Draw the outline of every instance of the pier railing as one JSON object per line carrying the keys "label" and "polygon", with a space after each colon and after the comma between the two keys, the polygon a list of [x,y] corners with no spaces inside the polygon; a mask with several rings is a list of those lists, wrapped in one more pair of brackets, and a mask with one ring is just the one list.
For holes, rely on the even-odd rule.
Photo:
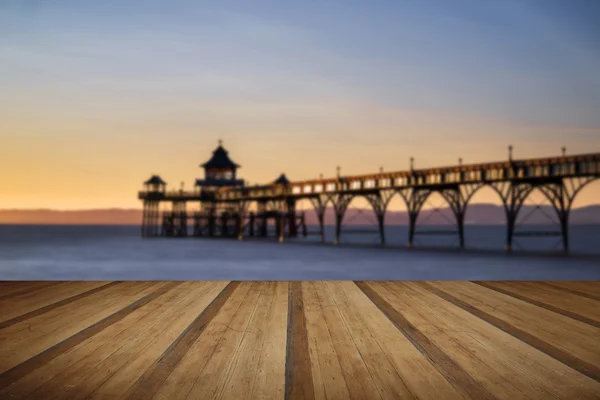
{"label": "pier railing", "polygon": [[258,198],[286,196],[301,197],[312,197],[321,193],[362,192],[371,189],[375,192],[379,189],[400,189],[418,187],[487,183],[517,180],[521,181],[557,179],[587,176],[600,176],[600,153],[573,156],[546,158],[454,166],[448,167],[380,173],[291,182],[288,186],[278,185],[256,188],[249,187],[239,188],[228,188],[217,192],[216,198],[220,201],[231,201],[250,200]]}

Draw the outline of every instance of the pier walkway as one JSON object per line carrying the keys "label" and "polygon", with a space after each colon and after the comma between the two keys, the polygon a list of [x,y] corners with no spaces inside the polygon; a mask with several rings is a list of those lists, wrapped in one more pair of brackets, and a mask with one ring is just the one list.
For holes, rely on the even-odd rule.
{"label": "pier walkway", "polygon": [[278,282],[255,281],[233,282],[223,281],[127,282],[0,282],[0,399],[151,399],[411,399],[600,399],[600,282],[394,282],[310,281]]}

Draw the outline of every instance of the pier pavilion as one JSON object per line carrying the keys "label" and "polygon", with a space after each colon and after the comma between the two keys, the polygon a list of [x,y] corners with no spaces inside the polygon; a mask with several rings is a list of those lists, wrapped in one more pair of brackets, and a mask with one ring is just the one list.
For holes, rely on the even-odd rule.
{"label": "pier pavilion", "polygon": [[[160,176],[155,175],[145,182],[145,190],[138,195],[144,202],[142,236],[147,237],[155,236],[176,237],[225,237],[242,238],[245,232],[248,236],[266,237],[273,235],[281,240],[285,237],[296,237],[300,233],[306,234],[304,214],[295,212],[295,198],[285,199],[283,208],[279,201],[274,203],[266,199],[257,203],[257,211],[248,212],[247,204],[241,208],[239,204],[227,201],[221,201],[218,194],[226,190],[242,189],[246,187],[245,181],[237,177],[237,171],[241,166],[232,160],[220,140],[219,144],[208,161],[199,166],[204,169],[204,177],[196,179],[193,192],[185,192],[182,187],[179,191],[166,191],[166,184]],[[290,183],[286,175],[282,174],[270,184],[260,186],[256,184],[252,189],[267,191],[273,185],[280,187],[289,187]],[[161,202],[171,203],[171,210],[159,213],[159,206]],[[188,203],[199,203],[200,211],[188,212]],[[193,228],[190,233],[189,220]]]}
{"label": "pier pavilion", "polygon": [[[144,203],[142,236],[188,236],[188,221],[193,220],[192,237],[234,237],[240,239],[246,236],[275,237],[281,242],[286,237],[307,236],[304,212],[296,212],[296,203],[301,200],[309,200],[314,207],[319,223],[319,234],[324,242],[324,214],[328,206],[335,212],[335,244],[339,243],[342,232],[342,221],[352,200],[357,197],[366,198],[376,216],[381,243],[385,244],[384,228],[386,211],[392,197],[399,196],[406,204],[409,220],[408,247],[412,247],[415,235],[457,235],[460,248],[465,247],[464,232],[466,210],[475,193],[483,187],[489,187],[497,194],[503,205],[507,221],[506,250],[511,252],[515,236],[560,236],[565,253],[569,251],[569,216],[575,198],[586,185],[600,177],[600,153],[569,155],[562,148],[562,155],[542,158],[514,160],[510,145],[508,160],[466,165],[460,160],[459,165],[415,170],[412,158],[409,170],[350,176],[339,176],[291,182],[284,174],[269,184],[248,186],[237,175],[238,165],[230,159],[221,142],[210,160],[203,164],[205,178],[197,180],[193,191],[167,191],[165,182],[157,175],[145,182],[145,189],[137,195]],[[526,200],[534,191],[540,192],[550,203],[559,222],[557,228],[550,230],[517,229],[517,217]],[[416,231],[417,219],[428,198],[436,192],[447,202],[455,217],[456,231]],[[200,210],[193,213],[187,212],[187,203],[200,203]],[[159,203],[172,203],[171,211],[159,212]],[[256,205],[256,211],[248,211],[251,204]]]}

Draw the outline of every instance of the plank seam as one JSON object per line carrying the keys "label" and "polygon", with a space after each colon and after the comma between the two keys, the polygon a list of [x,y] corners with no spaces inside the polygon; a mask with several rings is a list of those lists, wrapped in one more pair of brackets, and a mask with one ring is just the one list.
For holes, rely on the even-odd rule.
{"label": "plank seam", "polygon": [[583,297],[593,300],[600,301],[600,296],[595,296],[595,295],[583,292],[569,288],[554,284],[555,283],[549,282],[540,282],[547,286],[551,287],[555,289]]}
{"label": "plank seam", "polygon": [[389,303],[378,294],[367,282],[361,281],[354,282],[363,292],[412,344],[423,356],[427,358],[443,377],[462,394],[468,398],[481,399],[497,399],[488,391],[483,387],[466,371],[444,352],[424,334],[419,330]]}
{"label": "plank seam", "polygon": [[171,282],[137,300],[121,309],[73,335],[6,371],[0,374],[0,390],[15,382],[31,372],[41,367],[67,351],[113,324],[121,320],[136,310],[180,284],[182,282]]}
{"label": "plank seam", "polygon": [[306,319],[303,301],[302,286],[302,282],[298,281],[293,281],[289,284],[288,291],[288,320],[286,349],[285,400],[305,399],[308,400],[315,398],[308,342],[308,333],[306,323]]}
{"label": "plank seam", "polygon": [[509,323],[455,297],[446,291],[433,286],[425,282],[417,282],[417,284],[446,301],[458,307],[508,334],[555,359],[565,365],[595,380],[600,382],[600,368],[586,362],[564,351]]}
{"label": "plank seam", "polygon": [[32,311],[13,318],[2,322],[0,322],[0,329],[3,329],[7,327],[32,318],[51,311],[55,309],[81,299],[122,283],[119,281],[115,281],[101,286],[67,298]]}
{"label": "plank seam", "polygon": [[128,399],[145,399],[152,398],[158,391],[193,344],[204,331],[207,326],[215,317],[234,291],[239,286],[240,282],[234,281],[228,284],[208,305],[151,366],[147,368],[143,375],[139,377],[124,397]]}
{"label": "plank seam", "polygon": [[472,282],[481,286],[498,292],[503,294],[526,302],[534,305],[562,315],[598,328],[600,328],[600,322],[596,321],[573,312],[562,309],[528,297],[521,294],[511,292],[502,288],[497,287],[486,282],[480,281],[472,281]]}

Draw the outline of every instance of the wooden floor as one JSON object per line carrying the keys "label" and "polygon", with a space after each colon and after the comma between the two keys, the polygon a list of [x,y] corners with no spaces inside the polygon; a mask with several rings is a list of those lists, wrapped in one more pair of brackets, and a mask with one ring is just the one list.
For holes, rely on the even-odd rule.
{"label": "wooden floor", "polygon": [[600,399],[600,282],[354,282],[350,281],[256,282],[191,281],[187,282],[0,282],[0,399],[24,398],[39,399],[307,399]]}

